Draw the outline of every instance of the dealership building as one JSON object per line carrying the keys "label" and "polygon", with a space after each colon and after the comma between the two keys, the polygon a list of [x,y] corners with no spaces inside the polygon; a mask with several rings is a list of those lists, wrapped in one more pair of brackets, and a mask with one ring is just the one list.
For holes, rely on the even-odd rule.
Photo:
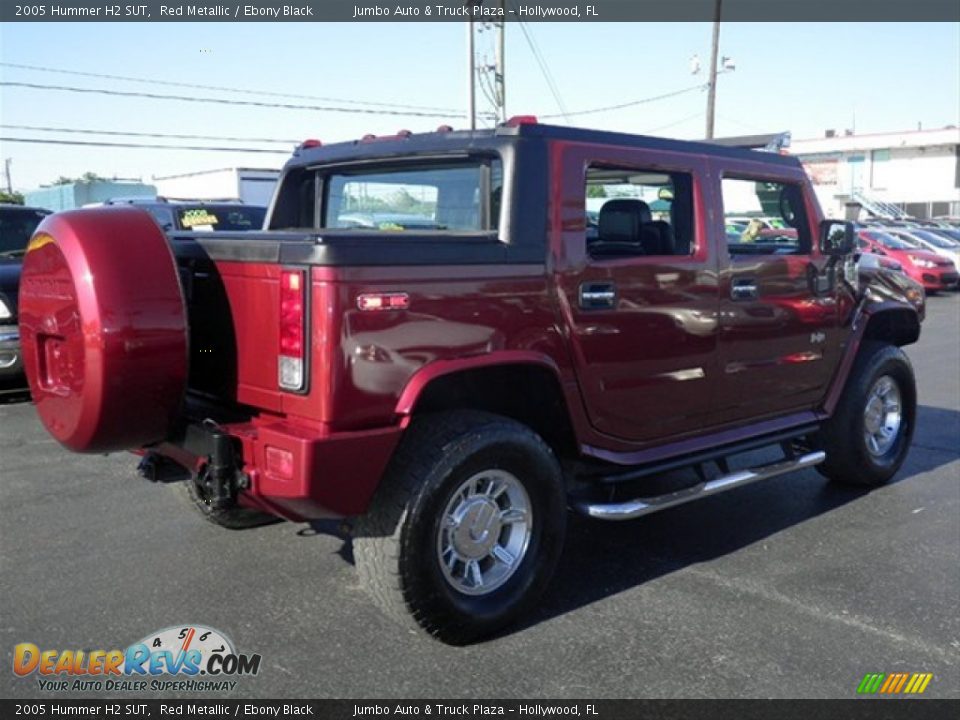
{"label": "dealership building", "polygon": [[799,157],[810,176],[824,212],[830,216],[854,219],[871,215],[890,217],[905,215],[921,218],[944,216],[960,216],[960,128],[948,127],[943,129],[870,134],[837,133],[828,130],[822,138],[792,140],[788,152]]}

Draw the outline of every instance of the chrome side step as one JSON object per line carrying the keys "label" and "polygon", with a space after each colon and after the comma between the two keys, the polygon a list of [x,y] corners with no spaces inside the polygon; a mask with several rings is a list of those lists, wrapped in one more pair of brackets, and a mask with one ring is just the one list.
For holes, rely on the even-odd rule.
{"label": "chrome side step", "polygon": [[581,501],[574,504],[575,509],[585,515],[598,519],[616,521],[632,519],[747,484],[817,465],[825,460],[825,452],[817,451],[800,455],[794,458],[754,468],[733,472],[676,492],[648,498],[640,498],[620,503],[593,503]]}

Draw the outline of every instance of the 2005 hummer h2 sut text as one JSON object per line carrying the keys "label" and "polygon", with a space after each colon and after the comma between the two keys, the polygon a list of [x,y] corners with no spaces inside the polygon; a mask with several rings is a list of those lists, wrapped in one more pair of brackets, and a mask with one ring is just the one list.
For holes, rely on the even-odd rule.
{"label": "2005 hummer h2 sut text", "polygon": [[[94,453],[136,448],[147,468],[173,462],[191,473],[183,488],[207,519],[229,528],[247,527],[278,516],[293,520],[354,516],[354,553],[359,571],[376,603],[392,616],[448,642],[463,643],[491,633],[531,607],[546,586],[560,557],[568,508],[605,520],[624,520],[792,470],[814,466],[832,480],[872,487],[890,480],[905,458],[914,429],[916,394],[911,366],[899,347],[917,341],[924,309],[923,291],[887,271],[857,272],[850,224],[824,220],[801,165],[791,157],[716,145],[547,126],[519,117],[494,130],[374,137],[328,146],[307,140],[285,167],[263,232],[164,235],[146,212],[133,208],[102,208],[60,213],[43,220],[25,258],[19,307],[25,364],[38,413],[50,434],[71,450]],[[780,231],[725,233],[725,213],[777,217]],[[652,491],[652,476],[687,467],[692,482],[666,493]],[[768,446],[777,456],[744,468],[734,456]]]}

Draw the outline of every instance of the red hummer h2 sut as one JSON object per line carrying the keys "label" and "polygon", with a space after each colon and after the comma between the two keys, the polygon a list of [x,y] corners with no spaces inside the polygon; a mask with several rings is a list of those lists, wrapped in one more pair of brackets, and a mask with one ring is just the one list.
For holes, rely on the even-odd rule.
{"label": "red hummer h2 sut", "polygon": [[[546,587],[561,554],[568,508],[605,521],[632,518],[755,481],[814,465],[832,481],[868,486],[883,484],[901,468],[914,430],[916,394],[911,366],[899,347],[917,341],[924,308],[922,290],[892,272],[857,272],[851,224],[824,220],[801,165],[792,157],[707,144],[548,126],[523,117],[492,130],[375,137],[327,146],[307,140],[285,167],[262,233],[163,233],[146,212],[130,207],[62,212],[43,220],[24,260],[19,316],[26,369],[38,413],[51,435],[78,453],[137,449],[147,470],[174,463],[190,472],[182,487],[207,519],[233,529],[279,517],[295,521],[352,516],[356,565],[375,602],[393,617],[454,644],[488,635],[531,607]],[[739,240],[725,234],[724,214],[748,212],[783,219],[784,233]],[[690,484],[665,494],[650,489],[653,475],[691,467]],[[745,466],[743,452],[769,447],[774,459]]]}

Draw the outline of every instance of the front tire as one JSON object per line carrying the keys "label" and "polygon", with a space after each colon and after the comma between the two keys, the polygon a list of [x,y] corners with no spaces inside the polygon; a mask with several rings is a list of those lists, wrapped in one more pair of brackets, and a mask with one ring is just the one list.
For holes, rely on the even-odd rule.
{"label": "front tire", "polygon": [[422,630],[449,644],[464,644],[494,633],[528,610],[546,589],[561,554],[566,522],[566,506],[559,464],[550,448],[529,428],[508,418],[472,411],[455,411],[418,418],[406,433],[369,511],[355,527],[354,554],[360,576],[377,605],[389,616],[410,628]]}
{"label": "front tire", "polygon": [[901,349],[893,345],[872,342],[865,344],[853,367],[835,413],[819,432],[820,445],[826,452],[826,461],[817,467],[821,474],[838,483],[863,487],[875,487],[887,483],[901,467],[908,453],[914,431],[916,412],[916,391],[914,374],[909,360]]}

